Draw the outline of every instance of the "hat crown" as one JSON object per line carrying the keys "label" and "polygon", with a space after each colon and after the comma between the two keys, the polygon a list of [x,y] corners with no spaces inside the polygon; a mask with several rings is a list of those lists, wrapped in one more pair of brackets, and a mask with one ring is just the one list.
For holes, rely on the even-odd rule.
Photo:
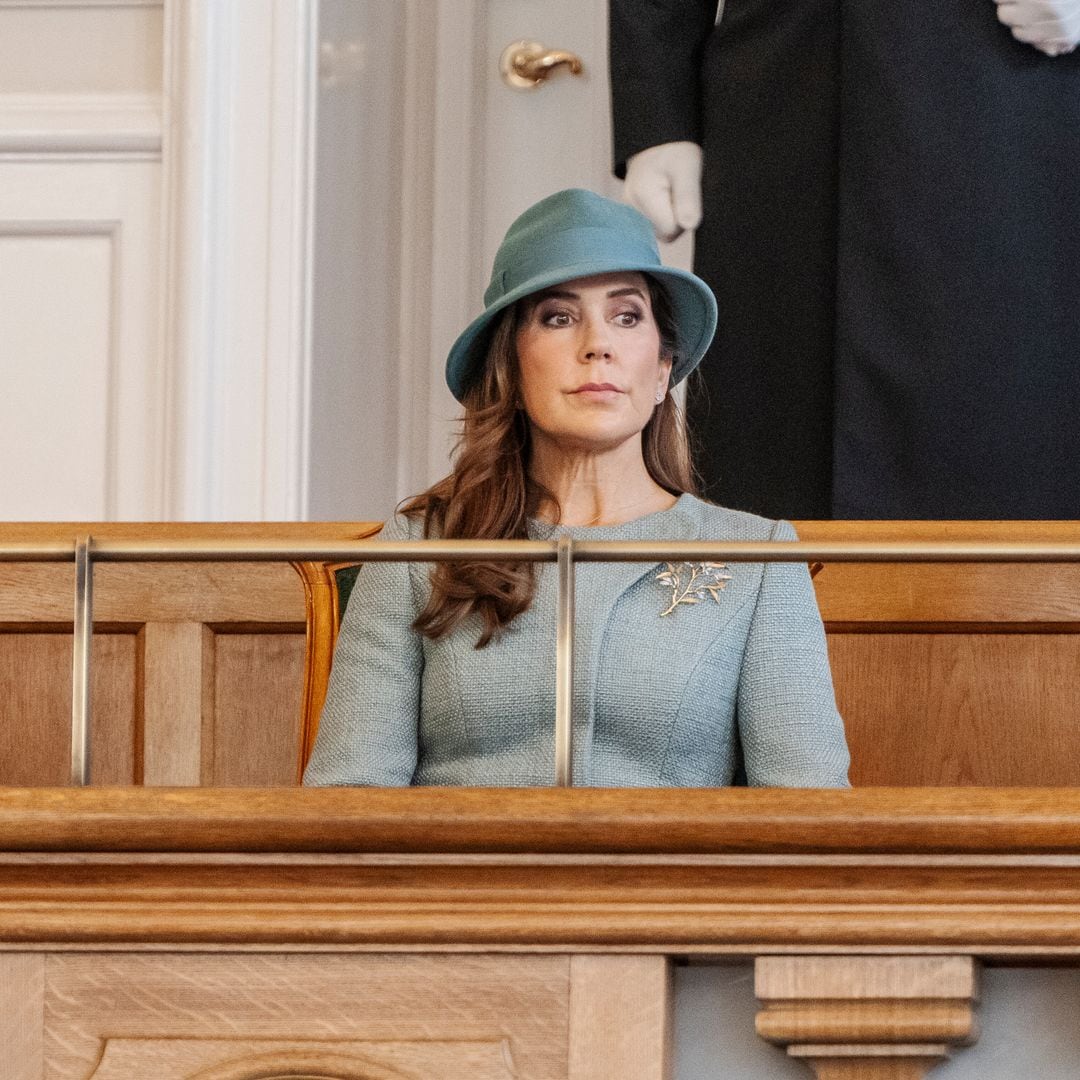
{"label": "hat crown", "polygon": [[524,282],[544,276],[555,270],[567,270],[565,281],[574,277],[573,266],[588,264],[598,258],[617,256],[630,265],[640,264],[641,269],[662,265],[652,226],[644,215],[626,204],[618,203],[585,189],[567,189],[546,197],[521,214],[510,226],[495,256],[490,283],[484,295],[485,306],[493,305]]}

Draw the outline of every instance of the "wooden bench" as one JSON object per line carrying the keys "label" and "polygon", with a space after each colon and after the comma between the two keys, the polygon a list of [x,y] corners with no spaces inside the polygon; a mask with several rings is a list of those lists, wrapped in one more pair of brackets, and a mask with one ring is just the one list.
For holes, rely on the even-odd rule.
{"label": "wooden bench", "polygon": [[[833,563],[814,579],[828,634],[837,692],[853,754],[852,781],[859,785],[952,785],[1080,786],[1080,564],[861,565]],[[156,564],[98,566],[95,591],[93,783],[272,787],[296,783],[308,606],[300,577],[289,564]],[[27,786],[65,784],[68,771],[72,565],[0,563],[0,784]],[[377,523],[315,524],[0,525],[0,542],[68,540],[82,533],[118,538],[341,540],[370,535]],[[1080,540],[1080,523],[803,522],[799,533],[806,540]]]}

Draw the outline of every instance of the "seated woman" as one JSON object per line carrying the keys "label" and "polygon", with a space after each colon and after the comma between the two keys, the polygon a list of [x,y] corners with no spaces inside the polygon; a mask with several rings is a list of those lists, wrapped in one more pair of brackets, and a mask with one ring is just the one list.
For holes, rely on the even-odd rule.
{"label": "seated woman", "polygon": [[[698,364],[716,329],[716,304],[707,286],[692,274],[662,266],[650,224],[639,212],[586,191],[570,189],[544,199],[513,222],[497,254],[483,312],[461,335],[448,356],[447,381],[466,412],[453,473],[404,506],[381,534],[385,538],[551,539],[566,533],[589,540],[794,540],[792,526],[713,506],[695,497],[686,434],[671,388]],[[584,564],[577,574],[573,777],[582,786],[722,786],[743,772],[751,786],[846,786],[849,755],[834,698],[822,625],[805,564],[653,564]],[[317,741],[303,781],[309,785],[550,785],[554,774],[556,572],[552,565],[379,563],[364,566],[345,611]]]}

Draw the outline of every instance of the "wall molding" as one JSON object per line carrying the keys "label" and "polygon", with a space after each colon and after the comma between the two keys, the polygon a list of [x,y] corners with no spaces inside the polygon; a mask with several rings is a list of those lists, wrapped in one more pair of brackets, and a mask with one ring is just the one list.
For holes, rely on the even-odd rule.
{"label": "wall molding", "polygon": [[164,0],[0,0],[0,9],[9,8],[51,8],[68,9],[91,8],[114,8],[118,9],[129,8],[162,7]]}
{"label": "wall molding", "polygon": [[110,95],[0,94],[0,156],[46,156],[62,159],[87,155],[152,158],[160,156],[162,144],[161,98],[156,95]]}
{"label": "wall molding", "polygon": [[238,0],[226,5],[214,0],[165,0],[166,105],[164,127],[166,268],[165,355],[168,375],[164,506],[176,520],[293,519],[305,516],[307,496],[307,443],[311,355],[310,330],[312,256],[313,150],[317,0]]}

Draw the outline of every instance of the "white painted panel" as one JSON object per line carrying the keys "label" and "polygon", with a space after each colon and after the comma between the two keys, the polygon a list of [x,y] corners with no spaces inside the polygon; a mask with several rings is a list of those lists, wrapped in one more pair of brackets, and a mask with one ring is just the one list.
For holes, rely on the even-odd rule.
{"label": "white painted panel", "polygon": [[313,297],[313,337],[311,467],[308,513],[314,520],[388,515],[398,500],[396,461],[397,455],[398,395],[402,369],[397,321],[400,274],[403,88],[401,84],[406,8],[378,0],[320,0],[321,77],[318,104],[315,275]]}
{"label": "white painted panel", "polygon": [[0,485],[0,517],[7,519],[156,519],[162,515],[161,418],[163,408],[159,332],[159,200],[160,164],[101,161],[66,163],[3,161],[0,165],[0,371],[3,388],[3,452],[6,465]]}
{"label": "white painted panel", "polygon": [[972,1047],[959,1052],[931,1074],[932,1080],[1016,1080],[1021,1077],[1042,1080],[1074,1080],[1080,1073],[1080,971],[1063,969],[1027,969],[989,968],[982,973],[982,1000],[978,1013],[981,1031],[979,1041]]}
{"label": "white painted panel", "polygon": [[93,4],[37,5],[12,4],[0,0],[0,94],[159,93],[162,81],[162,5],[123,5],[109,6]]}
{"label": "white painted panel", "polygon": [[[520,212],[549,193],[569,187],[583,187],[620,199],[622,185],[611,174],[611,129],[607,31],[607,0],[549,0],[541,5],[528,0],[487,0],[486,54],[482,57],[485,99],[484,156],[484,236],[481,256],[485,273],[508,225]],[[581,58],[584,71],[577,77],[560,68],[539,88],[523,91],[508,87],[497,67],[504,48],[514,40],[535,40],[553,49],[570,51]],[[664,247],[664,258],[668,264],[689,267],[693,251],[688,240]]]}
{"label": "white painted panel", "polygon": [[[606,50],[606,0],[553,0],[539,5],[528,0],[495,0],[487,5],[486,52],[482,59],[487,104],[485,133],[486,209],[482,257],[485,269],[489,267],[497,246],[512,219],[538,199],[562,188],[579,186],[617,197],[618,185],[610,173],[610,128]],[[518,39],[535,40],[551,48],[573,52],[581,58],[584,72],[575,78],[562,68],[536,90],[522,91],[507,87],[497,68],[504,46]]]}
{"label": "white painted panel", "polygon": [[0,472],[0,514],[6,519],[92,519],[102,516],[107,504],[110,421],[109,397],[114,356],[111,329],[113,304],[114,234],[108,224],[82,234],[21,233],[0,225],[0,370],[4,378],[0,398],[0,458],[6,465]]}

